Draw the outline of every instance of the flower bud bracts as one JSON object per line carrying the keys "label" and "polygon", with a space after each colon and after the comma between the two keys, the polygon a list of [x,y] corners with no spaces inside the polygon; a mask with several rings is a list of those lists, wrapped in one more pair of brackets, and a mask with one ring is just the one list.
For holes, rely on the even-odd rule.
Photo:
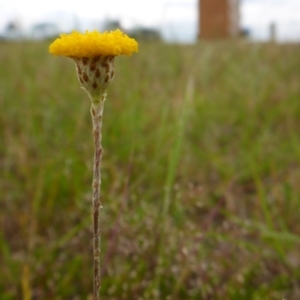
{"label": "flower bud bracts", "polygon": [[114,77],[114,60],[115,56],[97,56],[89,58],[87,57],[77,58],[73,58],[76,64],[76,67],[78,78],[82,85],[86,90],[92,97],[92,98],[97,97],[103,94],[106,90],[110,83]]}

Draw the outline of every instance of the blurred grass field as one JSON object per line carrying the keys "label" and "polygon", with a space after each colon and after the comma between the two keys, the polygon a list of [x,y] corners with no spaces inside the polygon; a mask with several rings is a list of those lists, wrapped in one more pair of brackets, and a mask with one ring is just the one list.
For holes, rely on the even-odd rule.
{"label": "blurred grass field", "polygon": [[[105,104],[103,132],[101,232],[102,236],[102,300],[190,299],[201,300],[275,300],[300,299],[300,45],[281,45],[219,42],[191,45],[141,44],[139,53],[130,57],[116,57],[116,75]],[[0,296],[0,300],[91,299],[92,287],[92,223],[91,219],[93,140],[90,113],[90,100],[77,81],[74,63],[67,58],[55,58],[48,54],[48,43],[1,43],[0,52],[1,69],[0,112]]]}

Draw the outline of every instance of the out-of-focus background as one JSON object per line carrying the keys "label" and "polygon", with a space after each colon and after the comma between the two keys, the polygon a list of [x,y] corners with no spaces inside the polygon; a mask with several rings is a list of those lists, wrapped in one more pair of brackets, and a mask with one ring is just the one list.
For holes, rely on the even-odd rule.
{"label": "out-of-focus background", "polygon": [[[145,30],[157,31],[165,41],[187,43],[192,43],[196,41],[200,31],[199,23],[201,10],[198,9],[200,0],[160,0],[146,1],[130,0],[126,1],[118,0],[112,0],[102,3],[92,0],[80,1],[56,0],[45,2],[13,0],[8,1],[0,0],[0,32],[3,38],[15,38],[19,36],[23,38],[40,38],[63,32],[68,32],[75,29],[81,31],[94,29],[99,30],[113,29],[112,27],[120,26],[128,31]],[[235,6],[240,1],[240,29],[253,40],[267,40],[272,38],[272,27],[275,27],[277,40],[300,42],[300,2],[296,0],[239,0],[228,1],[230,6]],[[214,6],[216,1],[211,1],[210,5]]]}
{"label": "out-of-focus background", "polygon": [[123,1],[119,0],[97,1],[20,1],[9,0],[0,2],[0,233],[0,300],[92,300],[92,226],[91,213],[93,158],[93,143],[89,99],[78,83],[73,60],[63,57],[54,57],[48,53],[49,44],[62,32],[93,30],[121,29],[139,41],[139,54],[115,57],[115,78],[108,91],[104,112],[103,132],[101,235],[101,300],[295,300],[300,298],[300,57],[300,0],[233,0]]}

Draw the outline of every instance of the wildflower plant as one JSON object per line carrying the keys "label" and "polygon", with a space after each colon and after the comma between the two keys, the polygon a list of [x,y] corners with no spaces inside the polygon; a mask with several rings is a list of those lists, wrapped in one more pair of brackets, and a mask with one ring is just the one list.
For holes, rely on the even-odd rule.
{"label": "wildflower plant", "polygon": [[88,94],[91,100],[91,112],[93,128],[94,144],[94,154],[93,181],[92,185],[93,189],[92,209],[93,225],[93,257],[94,261],[93,284],[93,300],[99,299],[99,292],[101,284],[100,271],[100,235],[99,216],[101,205],[100,197],[101,181],[101,161],[103,149],[101,143],[102,135],[101,131],[102,125],[104,102],[106,98],[106,92],[109,85],[114,77],[114,60],[116,56],[124,54],[129,55],[138,51],[138,44],[134,39],[130,38],[119,30],[101,33],[96,31],[81,33],[75,31],[70,34],[63,34],[50,45],[49,52],[56,56],[65,56],[75,60],[77,75],[82,86]]}

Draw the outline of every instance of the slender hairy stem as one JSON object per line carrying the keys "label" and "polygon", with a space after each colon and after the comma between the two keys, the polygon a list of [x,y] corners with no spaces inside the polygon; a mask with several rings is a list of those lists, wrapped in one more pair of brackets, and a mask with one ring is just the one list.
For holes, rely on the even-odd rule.
{"label": "slender hairy stem", "polygon": [[101,177],[100,166],[101,168],[101,160],[103,149],[102,150],[101,140],[102,136],[101,132],[103,112],[104,102],[106,94],[103,94],[100,101],[96,102],[92,100],[91,112],[93,125],[94,147],[94,156],[93,179],[93,208],[92,212],[93,220],[93,257],[94,261],[93,286],[93,300],[99,300],[99,292],[101,283],[100,256],[100,233],[99,216],[101,205],[100,199]]}

